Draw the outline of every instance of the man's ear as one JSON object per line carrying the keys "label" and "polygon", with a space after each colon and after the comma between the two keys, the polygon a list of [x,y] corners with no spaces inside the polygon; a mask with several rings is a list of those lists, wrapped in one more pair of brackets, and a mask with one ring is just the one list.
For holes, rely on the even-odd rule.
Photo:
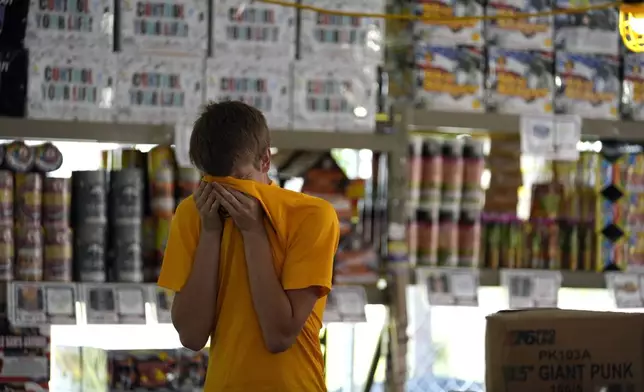
{"label": "man's ear", "polygon": [[271,154],[270,149],[269,150],[268,148],[262,156],[260,162],[260,169],[262,173],[266,173],[270,170],[271,162]]}

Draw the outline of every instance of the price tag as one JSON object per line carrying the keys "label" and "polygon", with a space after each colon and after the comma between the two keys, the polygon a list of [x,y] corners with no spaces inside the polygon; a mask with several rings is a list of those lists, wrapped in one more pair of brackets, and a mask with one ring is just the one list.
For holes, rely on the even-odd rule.
{"label": "price tag", "polygon": [[367,303],[367,296],[364,287],[360,286],[335,286],[331,292],[327,301],[331,301],[333,307],[335,307],[338,315],[341,322],[366,322],[365,307]]}
{"label": "price tag", "polygon": [[479,271],[477,269],[463,268],[419,268],[417,271],[417,281],[425,283],[427,288],[428,300],[431,306],[478,306]]}
{"label": "price tag", "polygon": [[115,286],[107,284],[82,284],[81,292],[86,311],[87,321],[88,324],[119,324],[119,315],[117,310],[116,297],[116,290]]}
{"label": "price tag", "polygon": [[119,323],[124,324],[146,324],[146,314],[145,307],[148,297],[149,290],[147,286],[139,285],[135,285],[119,284],[116,289],[116,302],[119,319]]}
{"label": "price tag", "polygon": [[81,284],[82,289],[83,299],[85,303],[87,319],[88,324],[146,324],[146,316],[145,305],[149,297],[149,285],[113,283],[115,284]]}
{"label": "price tag", "polygon": [[561,286],[562,277],[560,271],[511,269],[501,271],[501,282],[508,290],[510,308],[553,308],[557,307],[558,297],[558,293]]}
{"label": "price tag", "polygon": [[153,285],[150,288],[150,298],[154,305],[154,309],[156,310],[156,316],[158,323],[171,323],[171,309],[174,296],[173,292],[164,288]]}
{"label": "price tag", "polygon": [[612,292],[615,302],[617,308],[625,309],[630,308],[644,308],[643,293],[644,285],[642,281],[644,277],[643,275],[628,273],[614,272],[612,273],[605,273],[605,279],[607,288]]}
{"label": "price tag", "polygon": [[178,167],[183,168],[192,168],[193,166],[189,156],[189,143],[192,131],[192,125],[187,123],[180,122],[174,126],[174,143],[175,147],[174,149],[176,162]]}
{"label": "price tag", "polygon": [[8,285],[8,307],[10,311],[10,320],[16,327],[36,327],[46,325],[71,325],[77,323],[76,307],[77,295],[77,284],[58,283],[14,282]]}
{"label": "price tag", "polygon": [[581,117],[573,115],[528,115],[521,117],[520,127],[521,135],[521,143],[522,153],[526,155],[537,156],[545,159],[568,160],[577,160],[579,156],[577,145],[581,137]]}

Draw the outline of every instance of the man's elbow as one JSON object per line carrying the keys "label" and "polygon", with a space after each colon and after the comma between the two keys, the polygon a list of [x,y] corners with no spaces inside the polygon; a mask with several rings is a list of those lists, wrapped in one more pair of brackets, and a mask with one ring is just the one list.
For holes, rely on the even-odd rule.
{"label": "man's elbow", "polygon": [[264,338],[265,344],[268,351],[272,354],[278,354],[287,351],[295,342],[297,336],[291,336],[291,334],[276,334]]}
{"label": "man's elbow", "polygon": [[182,346],[188,349],[196,352],[202,350],[205,346],[209,337],[204,337],[193,334],[179,333],[180,343],[181,341]]}

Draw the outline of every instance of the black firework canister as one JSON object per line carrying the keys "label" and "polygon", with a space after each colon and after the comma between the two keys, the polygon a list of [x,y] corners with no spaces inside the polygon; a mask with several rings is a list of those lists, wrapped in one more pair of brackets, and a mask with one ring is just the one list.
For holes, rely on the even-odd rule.
{"label": "black firework canister", "polygon": [[74,271],[75,279],[80,282],[101,283],[106,281],[106,262],[107,248],[106,244],[107,236],[107,226],[104,224],[86,224],[81,227],[77,227],[74,232],[74,244],[73,249]]}
{"label": "black firework canister", "polygon": [[44,265],[43,272],[45,281],[54,282],[72,282],[72,232],[70,228],[66,227],[46,227],[44,230]]}
{"label": "black firework canister", "polygon": [[42,217],[42,224],[46,227],[69,227],[71,195],[70,183],[68,179],[62,178],[48,178],[43,179],[43,194]]}
{"label": "black firework canister", "polygon": [[107,171],[77,171],[72,173],[72,219],[74,230],[73,246],[74,268],[75,279],[81,282],[101,283],[106,281],[107,229]]}
{"label": "black firework canister", "polygon": [[4,226],[0,228],[0,281],[4,282],[13,280],[14,247],[14,234],[12,226]]}
{"label": "black firework canister", "polygon": [[114,171],[110,173],[109,210],[110,219],[109,220],[111,228],[122,225],[136,225],[141,226],[143,217],[144,181],[143,171],[140,169],[125,169],[118,171]]}
{"label": "black firework canister", "polygon": [[6,170],[0,170],[0,227],[13,227],[14,221],[14,183],[13,172]]}
{"label": "black firework canister", "polygon": [[96,225],[103,225],[107,224],[107,180],[106,171],[76,171],[72,173],[72,196],[74,201],[72,205],[72,215],[73,227],[78,228],[85,224]]}
{"label": "black firework canister", "polygon": [[40,227],[20,226],[15,228],[15,253],[16,251],[14,274],[17,281],[42,281],[43,277],[43,234]]}
{"label": "black firework canister", "polygon": [[111,245],[110,249],[111,261],[111,277],[113,281],[125,283],[139,283],[144,281],[144,269],[142,253],[142,240],[141,225],[129,225],[113,226],[110,232],[110,237]]}
{"label": "black firework canister", "polygon": [[110,255],[111,279],[117,282],[137,283],[144,281],[144,270],[142,250],[143,243],[142,236],[144,189],[144,173],[142,169],[132,168],[111,172],[110,177],[109,213],[110,241]]}
{"label": "black firework canister", "polygon": [[14,211],[15,224],[18,226],[41,226],[42,191],[42,175],[38,173],[15,173]]}

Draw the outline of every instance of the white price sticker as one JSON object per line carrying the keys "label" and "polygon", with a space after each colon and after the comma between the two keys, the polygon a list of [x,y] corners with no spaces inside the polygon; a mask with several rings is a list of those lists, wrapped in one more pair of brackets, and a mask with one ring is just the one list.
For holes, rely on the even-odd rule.
{"label": "white price sticker", "polygon": [[577,145],[581,137],[581,117],[573,115],[527,115],[521,117],[520,127],[521,135],[521,148],[524,155],[537,156],[545,159],[568,160],[577,160],[579,156]]}
{"label": "white price sticker", "polygon": [[39,282],[15,282],[8,285],[8,306],[10,310],[9,317],[13,325],[21,327],[35,327],[45,325],[63,325],[76,324],[76,306],[77,288],[76,284]]}
{"label": "white price sticker", "polygon": [[[327,302],[331,304],[331,309],[335,308],[341,322],[365,322],[366,320],[365,307],[367,303],[367,296],[364,287],[360,286],[346,285],[348,286],[338,286],[334,287],[328,297]],[[334,316],[332,313],[328,316]]]}
{"label": "white price sticker", "polygon": [[181,168],[192,168],[193,166],[189,156],[189,145],[190,139],[192,132],[192,125],[187,123],[182,123],[175,124],[174,131],[174,142],[175,148],[174,148],[177,166]]}
{"label": "white price sticker", "polygon": [[501,271],[501,284],[508,289],[509,303],[509,308],[553,308],[557,307],[558,297],[558,293],[561,286],[562,277],[560,271],[538,270],[505,269]]}
{"label": "white price sticker", "polygon": [[610,272],[605,274],[606,285],[613,295],[615,302],[617,308],[625,309],[632,308],[643,308],[644,304],[642,290],[644,290],[644,286],[642,282],[644,275],[630,273]]}
{"label": "white price sticker", "polygon": [[149,297],[149,286],[141,284],[131,284],[110,283],[106,284],[85,284],[81,285],[85,304],[88,324],[146,324],[146,303]]}
{"label": "white price sticker", "polygon": [[465,268],[419,268],[417,271],[417,280],[419,283],[424,282],[427,287],[428,301],[431,306],[478,306],[479,271],[475,269]]}
{"label": "white price sticker", "polygon": [[88,324],[117,324],[119,321],[119,316],[117,312],[116,295],[115,289],[112,285],[90,284],[82,284],[82,298],[85,305]]}

